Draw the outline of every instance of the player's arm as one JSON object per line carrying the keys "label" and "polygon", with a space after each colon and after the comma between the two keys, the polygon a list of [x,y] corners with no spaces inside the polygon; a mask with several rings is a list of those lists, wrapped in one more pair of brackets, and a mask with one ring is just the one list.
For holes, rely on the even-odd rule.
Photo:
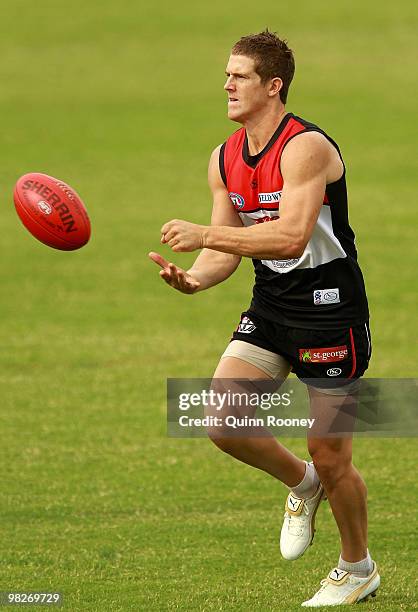
{"label": "player's arm", "polygon": [[216,226],[208,227],[191,224],[181,221],[173,221],[162,228],[163,238],[171,247],[173,251],[185,251],[203,247],[233,254],[261,259],[286,259],[297,258],[301,256],[311,236],[322,205],[326,186],[334,159],[332,145],[319,133],[309,132],[292,139],[284,149],[281,160],[281,170],[284,182],[280,206],[280,218],[272,222],[239,228]]}
{"label": "player's arm", "polygon": [[[149,254],[150,258],[161,267],[160,276],[172,287],[184,293],[193,293],[207,289],[227,279],[236,269],[240,263],[241,257],[237,255],[203,248],[191,268],[187,271],[164,259],[161,255],[153,252]],[[208,173],[208,180],[213,198],[213,203],[211,225],[242,227],[241,220],[233,207],[227,191],[221,177],[219,169],[219,158],[220,146],[213,151],[210,159]]]}
{"label": "player's arm", "polygon": [[[187,272],[200,282],[199,290],[203,290],[220,283],[227,279],[237,268],[241,260],[241,256],[207,248],[203,248],[193,265]],[[233,206],[220,174],[219,163],[220,146],[213,151],[210,159],[208,173],[208,182],[212,193],[213,203],[211,221],[211,226],[224,226],[242,228],[242,222]]]}

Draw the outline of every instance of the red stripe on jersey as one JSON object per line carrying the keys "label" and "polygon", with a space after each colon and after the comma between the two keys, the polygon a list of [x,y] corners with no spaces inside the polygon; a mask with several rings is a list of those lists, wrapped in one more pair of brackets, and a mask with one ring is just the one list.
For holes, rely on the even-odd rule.
{"label": "red stripe on jersey", "polygon": [[352,355],[352,359],[353,363],[352,370],[348,378],[352,378],[356,370],[356,353],[354,339],[352,329],[350,326],[350,336]]}

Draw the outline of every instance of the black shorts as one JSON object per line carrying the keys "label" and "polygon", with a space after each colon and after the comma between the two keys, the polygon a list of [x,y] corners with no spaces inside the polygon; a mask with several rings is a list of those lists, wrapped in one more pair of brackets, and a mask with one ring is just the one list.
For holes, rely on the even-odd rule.
{"label": "black shorts", "polygon": [[241,316],[241,321],[233,335],[231,340],[240,340],[257,346],[282,356],[288,361],[297,377],[305,382],[310,379],[315,379],[315,386],[326,388],[348,383],[361,377],[367,369],[371,355],[371,336],[368,322],[347,328],[323,330],[315,330],[287,327],[261,317],[250,311],[244,311]]}

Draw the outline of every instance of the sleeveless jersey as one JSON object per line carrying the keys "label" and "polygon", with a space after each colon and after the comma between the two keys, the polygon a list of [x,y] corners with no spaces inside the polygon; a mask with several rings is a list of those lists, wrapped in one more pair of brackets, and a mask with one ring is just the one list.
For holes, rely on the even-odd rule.
{"label": "sleeveless jersey", "polygon": [[[368,320],[368,307],[363,277],[357,261],[355,237],[348,220],[345,168],[340,179],[326,186],[322,207],[311,237],[301,257],[296,259],[274,260],[253,260],[255,272],[255,282],[250,310],[262,316],[287,326],[314,329],[329,329],[363,323]],[[263,150],[256,155],[250,157],[246,132],[244,127],[233,133],[221,147],[219,161],[220,173],[229,193],[231,201],[245,226],[278,219],[280,214],[280,201],[283,183],[280,167],[281,154],[287,143],[299,134],[310,131],[320,132],[333,144],[342,159],[338,145],[319,127],[288,112]]]}

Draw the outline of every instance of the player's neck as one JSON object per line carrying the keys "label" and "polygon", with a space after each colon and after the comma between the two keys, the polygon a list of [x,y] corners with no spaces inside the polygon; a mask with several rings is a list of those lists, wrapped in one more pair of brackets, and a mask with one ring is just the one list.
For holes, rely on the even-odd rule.
{"label": "player's neck", "polygon": [[248,141],[249,155],[255,155],[262,151],[269,141],[283,119],[287,112],[284,106],[282,106],[277,114],[277,109],[273,109],[269,112],[265,113],[261,116],[252,118],[244,124],[246,131]]}

